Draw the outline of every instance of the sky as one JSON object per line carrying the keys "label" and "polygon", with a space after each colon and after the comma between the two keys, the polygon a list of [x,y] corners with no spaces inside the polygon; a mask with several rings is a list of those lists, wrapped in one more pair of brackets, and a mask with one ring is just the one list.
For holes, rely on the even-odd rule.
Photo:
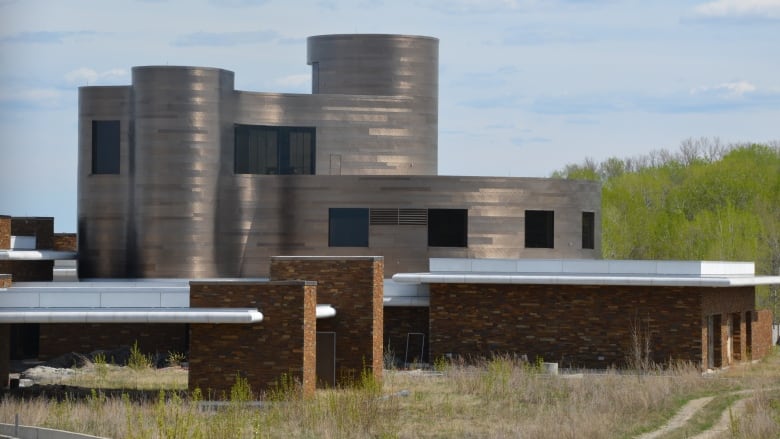
{"label": "sky", "polygon": [[725,142],[766,142],[780,139],[780,0],[665,0],[643,1],[593,0],[197,0],[0,0],[0,214],[19,216],[54,216],[56,232],[76,232],[77,87],[87,85],[129,85],[133,65],[185,65],[218,67],[234,71],[236,90],[267,92],[310,93],[310,68],[306,63],[306,36],[337,33],[389,33],[433,36],[440,40],[439,115],[439,174],[446,175],[545,177],[568,164],[584,161],[634,157],[661,149],[676,150],[682,141],[704,137]]}

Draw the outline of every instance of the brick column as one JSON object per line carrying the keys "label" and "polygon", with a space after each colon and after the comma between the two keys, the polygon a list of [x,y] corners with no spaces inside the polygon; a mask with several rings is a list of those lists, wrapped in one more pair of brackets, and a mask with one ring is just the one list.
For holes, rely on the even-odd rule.
{"label": "brick column", "polygon": [[316,303],[317,287],[315,282],[298,281],[276,282],[241,281],[214,281],[190,281],[190,306],[194,308],[202,307],[217,308],[258,308],[264,315],[263,321],[255,324],[194,324],[190,325],[189,390],[200,388],[206,398],[221,399],[224,395],[228,396],[237,374],[247,379],[254,392],[262,392],[272,388],[284,374],[301,382],[304,397],[314,394],[316,381]]}
{"label": "brick column", "polygon": [[11,223],[11,217],[4,215],[0,215],[0,249],[10,249]]}
{"label": "brick column", "polygon": [[317,321],[317,331],[332,331],[336,333],[336,383],[347,384],[356,379],[364,368],[370,370],[376,380],[381,381],[383,365],[383,257],[347,256],[324,257],[316,256],[279,256],[271,258],[270,279],[275,280],[303,279],[317,282],[317,303],[322,304],[331,304],[336,310],[336,317]]}

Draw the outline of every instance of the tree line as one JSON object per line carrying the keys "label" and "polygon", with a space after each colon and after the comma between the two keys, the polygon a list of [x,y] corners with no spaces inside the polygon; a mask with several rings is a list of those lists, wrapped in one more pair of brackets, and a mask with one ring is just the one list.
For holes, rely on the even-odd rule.
{"label": "tree line", "polygon": [[[717,139],[701,138],[684,140],[677,151],[659,150],[637,157],[624,159],[612,157],[599,163],[589,158],[580,164],[571,164],[552,174],[554,178],[598,180],[602,183],[602,257],[610,259],[713,260],[740,261],[755,261],[757,275],[780,275],[780,141],[757,144],[723,144]],[[759,306],[770,306],[777,315],[778,287],[759,289]]]}

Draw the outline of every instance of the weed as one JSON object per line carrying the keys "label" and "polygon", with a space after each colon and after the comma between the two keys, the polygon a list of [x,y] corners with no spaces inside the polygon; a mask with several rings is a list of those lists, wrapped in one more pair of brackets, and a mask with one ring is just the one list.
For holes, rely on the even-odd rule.
{"label": "weed", "polygon": [[141,352],[138,346],[138,342],[136,340],[131,348],[127,366],[136,372],[151,368],[152,364],[151,358]]}

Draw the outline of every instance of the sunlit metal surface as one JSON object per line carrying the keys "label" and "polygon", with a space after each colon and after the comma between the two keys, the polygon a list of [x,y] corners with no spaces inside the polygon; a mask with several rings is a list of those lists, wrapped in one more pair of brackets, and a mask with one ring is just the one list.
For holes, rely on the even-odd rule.
{"label": "sunlit metal surface", "polygon": [[[438,39],[399,35],[327,35],[308,38],[308,60],[313,70],[313,94],[260,93],[234,90],[233,72],[210,68],[166,66],[135,67],[130,87],[81,87],[79,95],[79,268],[81,277],[175,277],[184,278],[266,276],[270,255],[385,255],[385,274],[426,270],[428,257],[596,257],[601,250],[581,250],[581,211],[597,212],[597,226],[600,222],[600,189],[598,183],[540,179],[436,176],[438,119]],[[328,248],[328,209],[335,207],[386,208],[468,208],[468,248],[428,247],[426,225],[371,226],[368,248]],[[234,173],[234,128],[235,124],[314,127],[316,134],[315,175],[243,175]],[[92,120],[120,120],[120,173],[116,175],[91,175]],[[555,210],[555,249],[524,249],[524,209]],[[596,226],[595,243],[600,242],[600,229]]]}

